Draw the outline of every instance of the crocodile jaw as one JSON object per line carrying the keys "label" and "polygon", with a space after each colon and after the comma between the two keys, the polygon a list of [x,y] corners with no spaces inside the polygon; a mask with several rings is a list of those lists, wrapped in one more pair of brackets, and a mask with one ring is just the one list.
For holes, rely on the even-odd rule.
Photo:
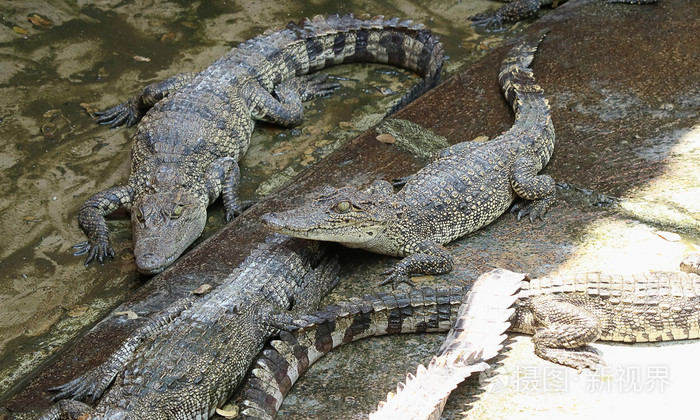
{"label": "crocodile jaw", "polygon": [[290,236],[307,239],[337,242],[350,247],[357,247],[366,248],[371,246],[393,222],[395,218],[387,215],[382,211],[350,211],[345,214],[338,214],[328,208],[319,208],[313,204],[284,212],[263,214],[262,223],[272,231]]}
{"label": "crocodile jaw", "polygon": [[[206,205],[191,197],[181,194],[170,193],[147,195],[137,202],[132,209],[132,220],[134,244],[134,256],[138,271],[143,274],[151,275],[159,273],[176,260],[202,233],[206,222]],[[180,214],[174,217],[173,210],[178,204],[182,204],[183,208]]]}

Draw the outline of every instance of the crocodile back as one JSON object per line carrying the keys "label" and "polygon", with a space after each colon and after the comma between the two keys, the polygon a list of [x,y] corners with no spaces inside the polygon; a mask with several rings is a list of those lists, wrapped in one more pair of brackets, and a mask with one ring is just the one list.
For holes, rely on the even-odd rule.
{"label": "crocodile back", "polygon": [[96,409],[97,418],[116,409],[123,410],[135,418],[208,418],[220,404],[224,402],[242,379],[255,355],[259,352],[266,340],[277,331],[271,324],[272,316],[279,314],[294,316],[310,311],[337,283],[337,259],[325,257],[325,247],[319,243],[276,235],[272,240],[259,246],[224,283],[213,292],[184,312],[160,333],[148,339],[136,350],[134,358],[117,378]]}

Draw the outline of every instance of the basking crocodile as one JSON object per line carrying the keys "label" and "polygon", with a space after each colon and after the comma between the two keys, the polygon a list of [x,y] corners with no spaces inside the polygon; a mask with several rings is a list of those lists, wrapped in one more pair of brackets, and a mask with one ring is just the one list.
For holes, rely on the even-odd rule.
{"label": "basking crocodile", "polygon": [[[107,361],[80,377],[57,388],[55,399],[62,399],[47,411],[29,418],[52,419],[75,419],[88,413],[91,419],[206,419],[226,400],[241,381],[254,358],[268,339],[279,331],[278,326],[315,308],[319,302],[337,283],[337,258],[327,258],[324,247],[317,242],[288,238],[277,235],[254,250],[235,272],[210,294],[197,300],[189,299],[175,304],[137,330]],[[94,409],[78,401],[89,397],[93,402],[100,398]]]}
{"label": "basking crocodile", "polygon": [[227,221],[242,211],[238,196],[239,170],[237,162],[247,150],[256,119],[289,127],[301,124],[303,115],[302,102],[329,93],[336,85],[324,83],[324,77],[297,77],[333,64],[348,62],[387,63],[417,72],[424,78],[402,101],[407,101],[438,83],[443,57],[443,48],[438,38],[420,24],[381,17],[364,20],[352,17],[332,15],[288,24],[286,28],[268,32],[239,45],[200,73],[185,73],[146,87],[127,101],[98,114],[98,122],[115,126],[140,122],[133,139],[131,172],[127,185],[111,188],[93,196],[82,205],[77,219],[89,240],[76,245],[78,255],[87,253],[86,264],[95,259],[102,263],[106,256],[114,257],[104,216],[120,208],[131,209],[135,261],[140,272],[150,274],[160,272],[177,258],[202,232],[207,218],[206,207],[222,194]]}
{"label": "basking crocodile", "polygon": [[[535,352],[540,358],[580,370],[587,368],[594,369],[603,361],[588,344],[596,340],[634,343],[694,339],[700,338],[700,269],[694,268],[693,273],[673,272],[653,272],[631,275],[608,275],[600,273],[581,273],[548,278],[530,279],[524,275],[497,268],[482,275],[475,284],[482,284],[486,289],[498,287],[515,279],[520,287],[508,331],[532,334]],[[430,332],[446,330],[445,324],[455,318],[466,288],[439,289],[421,288],[405,292],[394,292],[342,302],[314,315],[304,317],[297,322],[299,329],[283,333],[263,353],[245,390],[241,413],[253,418],[274,418],[284,398],[298,378],[318,359],[336,347],[366,337],[407,332]],[[487,346],[469,334],[498,331],[494,324],[494,328],[476,327],[476,331],[467,329],[467,340]],[[398,401],[422,399],[424,394],[399,395],[407,388],[398,386]],[[454,373],[458,366],[448,366],[430,373]],[[492,319],[481,311],[468,311],[478,318]],[[475,295],[474,300],[493,295],[481,291]],[[464,342],[464,337],[457,337],[457,346]],[[430,383],[440,383],[439,379],[431,378]],[[432,410],[434,400],[426,403]],[[421,379],[426,373],[420,373],[416,378]],[[442,381],[452,380],[443,375]],[[407,415],[393,418],[411,418]],[[409,377],[409,383],[417,379]],[[410,386],[421,386],[420,382]]]}
{"label": "basking crocodile", "polygon": [[[555,9],[559,4],[566,2],[566,0],[499,0],[507,3],[494,12],[486,12],[475,15],[469,18],[476,25],[482,25],[491,28],[500,28],[504,22],[513,22],[523,20],[535,16],[542,6],[550,6]],[[648,4],[656,3],[657,0],[606,0],[607,3]]]}
{"label": "basking crocodile", "polygon": [[411,283],[410,276],[415,273],[438,274],[449,272],[454,264],[452,258],[442,245],[489,224],[506,211],[517,197],[532,201],[528,204],[517,208],[519,217],[529,214],[531,220],[542,218],[555,199],[555,182],[549,175],[536,175],[548,162],[553,152],[555,137],[548,102],[541,87],[536,84],[530,68],[536,49],[544,36],[547,31],[525,40],[512,49],[500,68],[499,79],[507,99],[515,111],[515,123],[511,129],[489,142],[462,142],[440,151],[436,160],[408,178],[404,187],[396,193],[387,181],[376,181],[364,192],[348,186],[338,189],[328,187],[316,198],[305,206],[280,213],[269,213],[263,216],[264,223],[274,231],[297,237],[338,242],[349,247],[361,248],[383,254],[403,257],[382,284]]}

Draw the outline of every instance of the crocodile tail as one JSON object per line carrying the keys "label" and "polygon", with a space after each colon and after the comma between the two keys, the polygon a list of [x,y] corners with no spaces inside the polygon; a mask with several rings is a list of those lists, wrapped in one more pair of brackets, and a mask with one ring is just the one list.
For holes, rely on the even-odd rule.
{"label": "crocodile tail", "polygon": [[243,418],[269,419],[275,418],[285,396],[300,376],[304,374],[315,361],[338,346],[367,337],[403,333],[441,332],[448,330],[455,320],[465,292],[461,287],[447,288],[426,288],[354,298],[328,307],[324,310],[297,320],[291,332],[282,332],[279,339],[273,341],[256,363],[244,392],[244,400],[241,404],[241,414]]}
{"label": "crocodile tail", "polygon": [[535,52],[546,35],[551,30],[545,29],[534,36],[525,39],[511,49],[501,66],[499,74],[499,82],[503,90],[505,97],[513,108],[517,116],[523,107],[523,102],[526,101],[536,103],[546,103],[543,90],[535,81],[532,70],[529,67],[533,60]]}
{"label": "crocodile tail", "polygon": [[258,76],[259,82],[269,90],[282,81],[336,64],[352,62],[385,63],[416,72],[424,79],[400,100],[399,104],[405,104],[435,86],[439,81],[444,55],[443,46],[438,37],[422,25],[398,18],[386,19],[382,16],[370,18],[362,16],[357,18],[349,14],[345,15],[316,16],[310,19],[305,18],[297,23],[291,22],[283,29],[269,31],[238,46],[238,50],[246,50],[252,53],[263,54],[270,62]]}
{"label": "crocodile tail", "polygon": [[408,374],[405,382],[398,385],[396,392],[388,395],[386,402],[381,402],[377,410],[368,417],[373,420],[405,418],[426,419],[439,419],[446,400],[453,389],[467,377],[477,372],[482,372],[488,368],[487,361],[498,354],[506,337],[505,332],[510,325],[508,321],[516,309],[512,307],[517,299],[524,275],[498,269],[484,274],[475,282],[459,310],[458,317],[440,349],[430,362],[427,368],[420,364],[415,375]]}

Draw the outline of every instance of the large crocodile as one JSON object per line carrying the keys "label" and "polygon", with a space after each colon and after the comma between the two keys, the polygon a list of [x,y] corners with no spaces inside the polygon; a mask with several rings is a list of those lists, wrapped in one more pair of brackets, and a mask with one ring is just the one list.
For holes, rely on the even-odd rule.
{"label": "large crocodile", "polygon": [[111,188],[93,196],[82,205],[77,220],[89,240],[76,245],[78,255],[87,253],[86,264],[95,259],[102,263],[106,256],[114,257],[104,216],[120,208],[131,209],[135,261],[140,272],[150,274],[161,271],[178,257],[203,231],[208,205],[222,194],[227,221],[242,211],[238,196],[239,170],[237,162],[247,150],[256,119],[292,127],[302,122],[303,112],[302,102],[329,93],[336,86],[324,82],[324,77],[301,76],[329,65],[346,62],[386,63],[417,72],[424,78],[402,100],[403,104],[438,83],[443,59],[443,48],[438,38],[421,25],[395,18],[356,19],[351,15],[342,16],[332,15],[288,24],[286,28],[267,32],[237,46],[202,72],[181,74],[144,88],[135,96],[125,102],[98,114],[98,122],[115,126],[140,122],[133,139],[131,171],[127,185]]}
{"label": "large crocodile", "polygon": [[[700,268],[685,265],[684,272],[655,272],[621,275],[609,275],[595,272],[531,279],[524,275],[501,269],[493,270],[482,275],[477,281],[486,290],[476,294],[474,300],[495,295],[487,290],[507,286],[515,279],[519,284],[515,309],[509,320],[509,331],[532,334],[535,353],[543,359],[581,370],[585,368],[595,369],[603,360],[588,344],[598,340],[630,343],[668,341],[700,338]],[[420,288],[407,292],[389,293],[341,302],[319,313],[296,320],[297,330],[282,333],[259,358],[244,392],[241,414],[254,418],[274,418],[284,398],[298,378],[302,376],[315,361],[338,346],[367,337],[401,333],[445,331],[449,319],[454,319],[466,287],[449,289]],[[431,414],[436,405],[429,392],[401,395],[413,386],[424,388],[419,380],[429,375],[422,373],[414,378],[409,377],[409,388],[399,385],[397,395],[390,397],[390,410],[402,408],[392,402],[424,400],[428,395],[431,401],[424,401]],[[494,321],[493,329],[479,326],[456,340],[448,340],[453,346],[463,344],[465,340],[488,347],[489,338],[475,339],[474,335],[498,331],[498,318],[477,310],[468,312]],[[460,366],[448,366],[428,373],[444,377],[430,379],[430,383],[444,384],[450,380]],[[466,355],[465,359],[471,361],[474,370],[481,359]],[[412,418],[412,414],[404,413],[391,418]]]}
{"label": "large crocodile", "polygon": [[453,265],[452,257],[442,245],[491,223],[511,206],[517,196],[532,202],[517,208],[519,217],[530,214],[530,220],[542,218],[555,199],[555,182],[549,175],[536,175],[548,162],[553,152],[555,136],[547,100],[542,89],[535,81],[529,66],[546,31],[525,40],[511,50],[500,68],[499,79],[506,98],[515,111],[515,123],[511,129],[489,142],[463,142],[442,150],[436,160],[408,178],[403,188],[395,194],[388,181],[375,181],[365,192],[349,186],[338,189],[328,187],[308,204],[285,212],[264,214],[263,221],[272,230],[292,236],[320,240],[335,241],[350,247],[361,248],[388,255],[404,257],[390,272],[383,284],[411,283],[410,276],[415,273],[438,274],[449,272]]}
{"label": "large crocodile", "polygon": [[[542,6],[550,6],[555,9],[559,4],[566,2],[566,0],[499,0],[507,3],[494,12],[488,12],[480,13],[469,18],[476,25],[482,25],[491,28],[500,28],[504,22],[513,22],[523,20],[535,16]],[[656,3],[657,0],[606,0],[607,3],[648,4]]]}
{"label": "large crocodile", "polygon": [[[90,419],[207,419],[226,400],[243,378],[249,366],[268,339],[279,331],[278,326],[315,309],[321,298],[333,288],[337,281],[337,259],[326,256],[325,247],[317,242],[283,237],[279,235],[256,248],[242,264],[213,292],[197,300],[189,299],[176,303],[141,327],[105,362],[82,376],[56,389],[58,402],[47,411],[39,414],[16,415],[19,418],[76,419],[89,413]],[[78,401],[87,398],[100,401],[94,408]]]}

